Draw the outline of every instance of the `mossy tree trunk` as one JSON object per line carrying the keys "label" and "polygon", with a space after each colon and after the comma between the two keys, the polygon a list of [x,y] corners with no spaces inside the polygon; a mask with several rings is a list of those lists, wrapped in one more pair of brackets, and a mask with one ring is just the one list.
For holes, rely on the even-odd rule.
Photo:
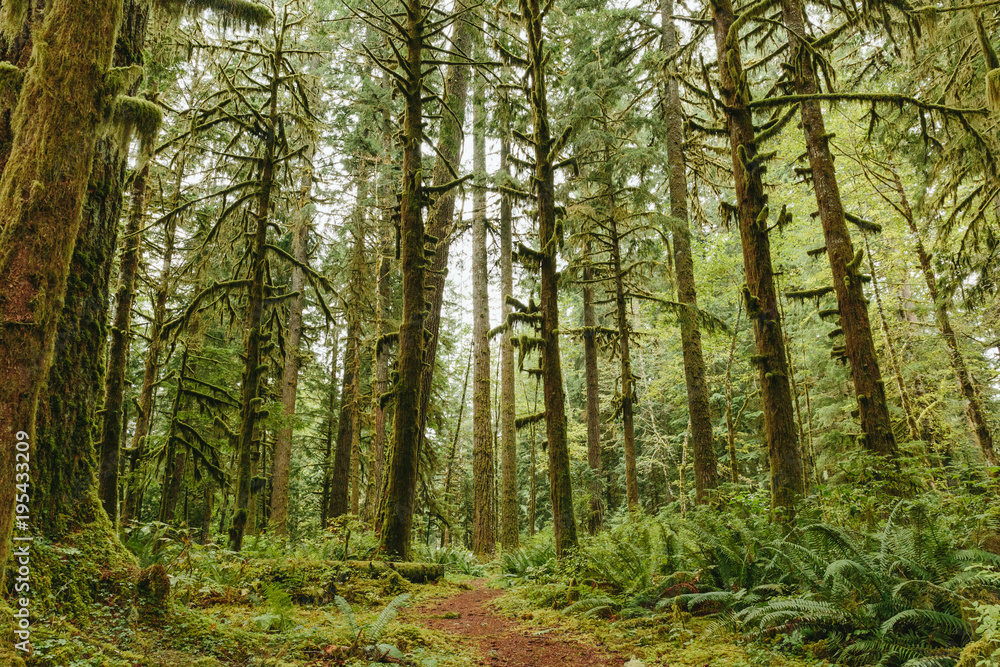
{"label": "mossy tree trunk", "polygon": [[491,411],[491,389],[489,331],[488,273],[486,200],[485,95],[485,81],[481,75],[475,75],[473,100],[473,164],[475,183],[473,191],[472,252],[472,296],[474,372],[473,377],[473,534],[472,549],[477,555],[488,556],[494,552],[496,539],[495,531],[496,521],[494,497],[495,481]]}
{"label": "mossy tree trunk", "polygon": [[[66,295],[99,133],[105,114],[119,91],[106,78],[112,63],[115,41],[122,14],[122,0],[56,0],[48,6],[27,66],[18,100],[11,119],[12,147],[0,181],[0,281],[5,286],[0,301],[0,434],[0,467],[12,470],[15,433],[27,431],[36,457],[43,451],[36,425],[40,393],[48,378],[56,349],[72,342],[72,338],[57,342],[57,328]],[[92,443],[88,433],[86,441],[73,441],[71,450],[51,450],[49,460],[34,463],[32,468],[43,475],[67,473],[73,481],[71,487],[50,487],[49,504],[59,495],[67,503],[58,508],[82,521],[101,511],[97,502]],[[13,475],[8,475],[0,486],[0,586],[10,551],[14,501]],[[100,391],[101,331],[77,331],[77,336],[93,337],[91,373],[72,377],[72,383]],[[81,405],[76,391],[66,397],[78,426],[89,426],[92,406]],[[86,286],[87,295],[100,286],[99,275],[90,275],[96,284]],[[34,503],[34,516],[45,521],[46,512]],[[41,466],[68,463],[59,473]],[[106,235],[98,234],[98,246],[106,246]],[[43,493],[47,480],[42,479],[37,490]],[[61,514],[48,515],[52,521]]]}
{"label": "mossy tree trunk", "polygon": [[403,53],[399,60],[402,81],[397,82],[404,100],[402,136],[403,152],[400,210],[400,262],[402,277],[402,310],[398,341],[398,378],[392,389],[395,401],[392,448],[386,471],[385,495],[380,512],[380,546],[385,555],[395,560],[408,560],[419,465],[421,398],[421,378],[424,366],[426,305],[425,282],[425,234],[422,213],[423,190],[421,180],[423,58],[425,10],[420,0],[406,0],[402,22]]}
{"label": "mossy tree trunk", "polygon": [[747,283],[744,290],[748,318],[753,322],[756,342],[756,362],[763,399],[764,435],[770,462],[771,502],[773,508],[790,508],[803,492],[801,456],[798,445],[781,321],[777,300],[767,227],[766,201],[750,103],[750,89],[743,67],[738,37],[729,33],[735,19],[731,0],[712,0],[710,4],[720,73],[722,97],[730,141],[737,203],[737,213]]}
{"label": "mossy tree trunk", "polygon": [[[300,344],[302,335],[305,279],[302,268],[293,264],[291,282],[292,295],[288,305],[287,337],[284,350],[285,356],[281,380],[282,402],[285,421],[277,431],[274,450],[269,518],[272,530],[278,535],[288,535],[289,478],[294,420],[298,387],[298,379],[301,362]],[[311,220],[311,199],[313,175],[312,162],[315,151],[315,139],[307,149],[299,185],[299,196],[292,235],[292,255],[299,264],[307,264],[307,241]]]}
{"label": "mossy tree trunk", "polygon": [[252,455],[258,448],[257,426],[263,400],[260,395],[261,379],[267,367],[263,362],[263,347],[269,344],[269,336],[263,332],[264,288],[266,278],[267,232],[275,180],[277,146],[279,89],[282,81],[283,42],[286,27],[284,23],[275,30],[275,45],[269,56],[272,67],[270,74],[267,115],[262,115],[265,137],[260,152],[256,207],[249,217],[253,224],[248,233],[250,246],[248,256],[250,267],[245,322],[244,357],[245,365],[241,380],[240,425],[238,444],[236,481],[236,503],[232,523],[229,529],[229,549],[240,552],[249,516],[252,475]]}
{"label": "mossy tree trunk", "polygon": [[[869,452],[892,458],[899,456],[890,420],[884,385],[874,346],[866,299],[864,295],[860,265],[860,252],[855,254],[847,226],[820,102],[812,99],[805,99],[799,105],[812,179],[832,273],[840,318],[840,326],[845,336],[845,350],[850,366],[858,403],[859,419],[863,433],[862,444]],[[807,36],[800,0],[781,0],[784,23],[788,34],[789,60],[793,67],[795,90],[798,95],[809,96],[817,92],[816,76],[812,54],[806,44]]]}
{"label": "mossy tree trunk", "polygon": [[540,281],[540,336],[543,342],[541,356],[551,503],[557,556],[562,557],[577,547],[577,536],[572,497],[565,403],[559,341],[558,302],[559,280],[557,261],[557,249],[559,245],[554,197],[554,143],[549,125],[546,80],[547,53],[543,29],[543,13],[540,0],[519,0],[527,38],[528,52],[529,105],[531,109],[535,166],[533,185],[537,205]]}
{"label": "mossy tree trunk", "polygon": [[[584,331],[583,333],[586,395],[586,415],[588,462],[593,478],[590,488],[589,512],[587,523],[589,535],[594,535],[601,530],[603,523],[602,485],[600,480],[602,472],[602,463],[600,415],[599,380],[596,333],[596,320],[594,304],[594,270],[588,258],[583,270],[583,283],[582,287]],[[591,246],[589,242],[584,253],[585,259],[590,257]]]}
{"label": "mossy tree trunk", "polygon": [[[697,312],[697,302],[687,200],[688,195],[684,141],[684,114],[679,94],[679,88],[675,62],[669,62],[667,68],[665,104],[666,136],[671,214],[673,221],[672,237],[678,301],[684,305],[679,315],[686,387],[691,425],[691,442],[694,462],[696,503],[707,502],[707,491],[716,487],[719,480],[708,389]],[[661,7],[662,49],[666,54],[673,54],[677,47],[677,33],[673,20],[673,0],[663,0]]]}
{"label": "mossy tree trunk", "polygon": [[[120,454],[125,424],[124,413],[124,393],[128,356],[131,337],[131,317],[135,294],[135,286],[139,263],[139,253],[147,196],[147,182],[149,167],[148,163],[142,166],[134,178],[131,193],[131,207],[125,232],[125,242],[120,262],[119,283],[115,298],[116,305],[105,385],[104,413],[99,448],[100,457],[99,496],[106,513],[114,522],[118,515]],[[146,155],[142,159],[148,160],[151,156]]]}
{"label": "mossy tree trunk", "polygon": [[[352,451],[358,420],[357,416],[358,404],[360,344],[361,331],[360,316],[356,311],[361,307],[353,297],[346,305],[347,328],[344,352],[340,408],[330,481],[328,518],[335,518],[350,512],[350,479]],[[359,272],[353,271],[351,291],[359,287],[355,282],[361,278]],[[356,247],[355,256],[358,252],[358,246],[363,246],[363,239],[355,239]]]}
{"label": "mossy tree trunk", "polygon": [[[517,444],[515,400],[515,373],[511,332],[508,326],[503,332],[501,342],[500,376],[501,380],[500,410],[501,490],[501,544],[504,550],[515,550],[519,543],[519,506],[517,488]],[[502,193],[500,200],[500,258],[502,313],[504,323],[513,309],[506,299],[513,297],[513,274],[512,257],[513,247],[512,204],[510,193]],[[506,177],[510,177],[509,101],[505,92],[501,96],[501,121],[504,131],[500,145],[500,168]]]}
{"label": "mossy tree trunk", "polygon": [[915,240],[914,247],[934,308],[936,322],[949,352],[950,360],[958,381],[961,393],[966,402],[966,411],[974,436],[984,455],[987,465],[994,466],[1000,463],[978,386],[971,374],[959,347],[956,333],[952,325],[949,310],[950,302],[940,293],[937,277],[931,262],[931,256],[924,246],[914,213],[898,174],[893,170],[891,174],[892,185],[898,194],[901,212]]}
{"label": "mossy tree trunk", "polygon": [[[450,61],[445,76],[444,99],[449,110],[441,113],[440,129],[432,177],[432,187],[440,187],[454,180],[460,167],[460,157],[465,134],[465,120],[471,67],[468,62],[477,25],[469,16],[459,15],[452,31]],[[426,233],[430,238],[434,251],[425,276],[429,306],[425,324],[428,334],[425,350],[425,371],[421,380],[420,419],[419,429],[422,442],[432,392],[433,380],[451,241],[452,241],[455,200],[454,190],[440,193],[428,214]],[[459,0],[454,8],[457,13],[468,7],[467,0]]]}

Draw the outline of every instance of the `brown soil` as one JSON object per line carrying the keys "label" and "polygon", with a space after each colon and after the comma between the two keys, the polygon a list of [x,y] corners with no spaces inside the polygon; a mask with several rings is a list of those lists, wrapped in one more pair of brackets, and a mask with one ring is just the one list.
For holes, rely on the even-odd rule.
{"label": "brown soil", "polygon": [[480,656],[474,664],[492,667],[547,667],[558,666],[591,667],[620,666],[624,664],[624,659],[605,649],[601,649],[558,628],[533,630],[491,611],[487,603],[501,595],[502,591],[486,588],[482,579],[470,582],[473,588],[456,596],[416,610],[420,616],[419,622],[431,628],[459,636],[479,649]]}

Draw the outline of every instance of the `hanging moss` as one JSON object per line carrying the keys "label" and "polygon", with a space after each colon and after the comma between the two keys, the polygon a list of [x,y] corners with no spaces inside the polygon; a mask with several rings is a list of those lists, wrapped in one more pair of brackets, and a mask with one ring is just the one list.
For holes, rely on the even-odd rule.
{"label": "hanging moss", "polygon": [[520,430],[531,425],[542,421],[545,417],[545,412],[535,413],[515,420],[515,429]]}
{"label": "hanging moss", "polygon": [[882,233],[882,226],[845,211],[845,219],[853,224],[863,231],[873,233]]}
{"label": "hanging moss", "polygon": [[13,108],[23,82],[24,74],[22,70],[14,65],[6,62],[0,62],[0,108]]}
{"label": "hanging moss", "polygon": [[159,5],[170,13],[176,15],[184,11],[195,12],[210,10],[222,17],[225,26],[232,22],[245,27],[263,27],[271,23],[274,17],[271,11],[266,7],[250,0],[157,0]]}
{"label": "hanging moss", "polygon": [[126,143],[134,130],[140,141],[142,154],[148,154],[151,148],[162,121],[162,113],[159,107],[155,104],[142,98],[120,95],[115,100],[113,114],[113,122],[118,129],[123,140],[122,145]]}
{"label": "hanging moss", "polygon": [[9,42],[13,42],[21,32],[25,24],[30,4],[29,0],[6,0],[0,4],[0,37]]}
{"label": "hanging moss", "polygon": [[805,300],[812,298],[820,298],[833,292],[835,290],[831,285],[811,290],[789,291],[785,293],[786,299]]}

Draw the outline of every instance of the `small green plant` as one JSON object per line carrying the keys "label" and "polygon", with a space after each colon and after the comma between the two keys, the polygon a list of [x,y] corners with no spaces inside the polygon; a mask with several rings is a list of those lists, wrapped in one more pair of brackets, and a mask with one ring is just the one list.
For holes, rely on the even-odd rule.
{"label": "small green plant", "polygon": [[265,613],[259,615],[252,618],[253,622],[263,629],[269,631],[285,632],[296,626],[293,613],[294,606],[292,602],[291,595],[276,585],[263,583]]}
{"label": "small green plant", "polygon": [[399,662],[404,657],[401,651],[393,645],[378,643],[388,624],[411,597],[410,593],[404,593],[394,597],[373,622],[366,625],[359,625],[354,612],[349,603],[341,596],[335,596],[334,602],[346,621],[352,638],[350,645],[344,648],[342,658],[353,658],[362,657],[373,662],[383,662],[387,657]]}

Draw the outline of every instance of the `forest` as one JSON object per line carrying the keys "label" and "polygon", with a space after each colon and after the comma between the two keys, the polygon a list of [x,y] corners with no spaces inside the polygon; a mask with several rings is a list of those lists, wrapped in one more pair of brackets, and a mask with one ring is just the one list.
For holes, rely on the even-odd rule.
{"label": "forest", "polygon": [[1000,0],[364,0],[0,0],[0,667],[251,667],[532,665],[984,667],[1000,662],[1000,239]]}

